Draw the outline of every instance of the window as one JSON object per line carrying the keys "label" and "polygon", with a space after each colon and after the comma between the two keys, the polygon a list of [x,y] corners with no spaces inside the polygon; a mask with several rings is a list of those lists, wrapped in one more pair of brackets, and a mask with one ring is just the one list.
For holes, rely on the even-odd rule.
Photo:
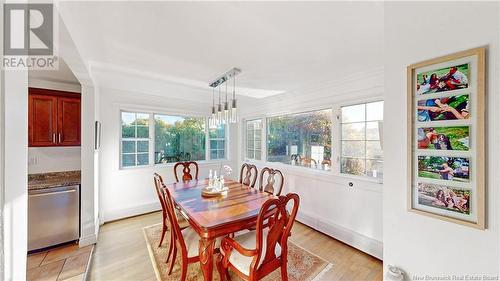
{"label": "window", "polygon": [[210,159],[214,160],[219,159],[225,159],[226,155],[225,154],[226,141],[225,140],[225,125],[221,125],[216,128],[211,128],[209,129],[210,151]]}
{"label": "window", "polygon": [[261,160],[261,148],[262,142],[261,144],[262,132],[262,120],[260,119],[258,120],[246,121],[246,159]]}
{"label": "window", "polygon": [[342,107],[341,110],[341,173],[365,176],[373,177],[383,179],[383,152],[382,147],[383,143],[382,139],[383,113],[383,101],[374,102]]}
{"label": "window", "polygon": [[329,170],[331,166],[331,147],[332,109],[296,114],[267,118],[267,161],[272,162],[276,162],[313,168]]}
{"label": "window", "polygon": [[205,160],[205,118],[182,117],[166,115],[154,114],[155,132],[155,164],[164,163],[172,163],[180,161],[194,161]]}
{"label": "window", "polygon": [[149,165],[149,144],[150,140],[149,127],[149,123],[150,115],[146,113],[121,112],[121,163],[122,167],[138,166]]}

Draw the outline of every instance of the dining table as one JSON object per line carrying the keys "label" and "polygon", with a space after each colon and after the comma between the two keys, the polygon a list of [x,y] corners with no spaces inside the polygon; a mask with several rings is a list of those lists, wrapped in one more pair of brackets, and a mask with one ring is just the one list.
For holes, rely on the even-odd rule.
{"label": "dining table", "polygon": [[190,225],[198,234],[200,238],[199,245],[199,254],[201,267],[205,281],[211,281],[213,273],[214,253],[216,239],[243,230],[254,228],[261,208],[265,201],[277,197],[271,194],[238,182],[231,180],[225,180],[225,186],[228,189],[219,196],[213,197],[203,197],[201,191],[209,185],[208,179],[201,179],[169,184],[165,185],[169,188],[175,204],[188,221]]}

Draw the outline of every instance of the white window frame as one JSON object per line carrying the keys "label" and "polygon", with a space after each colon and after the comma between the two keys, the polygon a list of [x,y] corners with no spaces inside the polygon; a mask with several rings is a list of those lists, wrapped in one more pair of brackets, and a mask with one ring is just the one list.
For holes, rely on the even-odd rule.
{"label": "white window frame", "polygon": [[[206,146],[207,154],[206,159],[208,159],[211,161],[227,161],[228,159],[228,136],[229,124],[224,124],[224,138],[215,138],[211,139],[209,133],[210,129],[208,123],[207,123],[206,128],[206,139],[208,143]],[[224,158],[211,159],[211,150],[210,141],[212,140],[216,140],[216,141],[220,140],[224,140]],[[209,122],[208,118],[206,122],[208,122]],[[221,149],[216,149],[219,150]]]}
{"label": "white window frame", "polygon": [[[150,167],[152,162],[151,159],[152,137],[151,124],[151,113],[141,110],[119,110],[119,128],[120,126],[119,135],[119,165],[120,169],[132,169],[139,168]],[[149,114],[149,123],[148,121],[149,131],[148,129],[149,137],[147,138],[123,138],[122,133],[122,129],[123,131],[121,120],[122,122],[122,113],[143,114]],[[149,146],[148,157],[148,164],[144,165],[123,166],[123,141],[128,141],[136,141],[136,147],[138,141],[148,141]],[[137,162],[137,153],[124,153],[127,154],[136,154],[136,164]],[[137,126],[136,128],[136,134],[137,132]],[[154,130],[154,125],[153,128]],[[137,146],[136,149],[137,151]]]}
{"label": "white window frame", "polygon": [[[147,168],[156,167],[173,167],[176,163],[162,163],[154,164],[155,142],[154,143],[155,134],[155,115],[163,115],[180,117],[203,118],[205,119],[205,160],[196,161],[201,164],[218,163],[228,161],[230,161],[229,144],[230,125],[226,124],[225,129],[225,159],[210,159],[210,145],[208,117],[196,113],[188,112],[183,112],[183,113],[172,111],[167,111],[155,108],[147,107],[147,108],[132,106],[120,106],[118,111],[119,135],[119,143],[118,147],[119,161],[119,169],[122,170]],[[149,161],[148,165],[122,166],[122,129],[121,124],[122,112],[131,113],[149,114],[149,139],[143,139],[145,140],[149,140]]]}
{"label": "white window frame", "polygon": [[360,180],[378,183],[383,184],[383,179],[376,178],[364,175],[356,175],[344,173],[341,172],[341,164],[342,142],[342,131],[341,108],[344,107],[370,103],[384,101],[384,99],[380,97],[375,97],[371,98],[352,100],[347,102],[336,104],[334,108],[335,116],[333,125],[337,127],[337,135],[334,136],[334,142],[331,143],[334,149],[335,161],[335,165],[334,169],[337,175],[342,177]]}
{"label": "white window frame", "polygon": [[[243,151],[244,155],[244,159],[254,161],[266,161],[263,157],[264,153],[264,149],[266,146],[264,126],[265,122],[264,123],[264,118],[256,118],[252,119],[244,120],[243,124],[244,138],[244,149]],[[260,139],[261,144],[260,147],[260,160],[256,159],[255,154],[255,141],[254,144],[254,157],[252,158],[248,157],[248,136],[247,134],[248,130],[247,126],[248,122],[254,122],[256,121],[260,121],[261,125],[260,132],[261,130]],[[254,133],[254,137],[255,139],[255,135]]]}
{"label": "white window frame", "polygon": [[[303,170],[308,171],[312,171],[316,173],[325,173],[330,174],[333,169],[334,155],[333,150],[335,149],[333,136],[335,135],[334,126],[335,113],[335,109],[332,107],[319,106],[321,107],[314,107],[307,110],[294,111],[272,114],[267,115],[263,118],[263,122],[264,120],[262,131],[264,135],[263,151],[265,151],[265,155],[261,155],[264,157],[261,161],[267,163],[270,165],[279,165],[286,168],[290,167],[293,169]],[[332,110],[331,120],[332,122],[332,127],[330,128],[331,134],[332,153],[331,157],[332,167],[328,170],[319,169],[315,169],[298,165],[298,166],[277,162],[271,162],[267,161],[267,127],[269,118],[291,115],[295,115],[309,113],[324,110]]]}

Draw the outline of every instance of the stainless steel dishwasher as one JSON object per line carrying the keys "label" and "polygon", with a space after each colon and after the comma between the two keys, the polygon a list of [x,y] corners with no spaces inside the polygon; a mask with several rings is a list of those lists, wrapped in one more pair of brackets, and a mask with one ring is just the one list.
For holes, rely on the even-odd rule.
{"label": "stainless steel dishwasher", "polygon": [[80,235],[80,191],[79,185],[71,185],[73,186],[56,187],[29,191],[28,196],[28,251],[40,249],[71,241],[78,240]]}

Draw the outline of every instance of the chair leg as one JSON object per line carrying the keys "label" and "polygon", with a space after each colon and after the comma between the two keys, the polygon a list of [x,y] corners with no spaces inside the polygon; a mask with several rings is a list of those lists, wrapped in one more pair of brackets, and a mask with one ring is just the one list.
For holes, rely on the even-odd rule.
{"label": "chair leg", "polygon": [[162,243],[163,243],[164,237],[166,233],[167,229],[167,227],[165,223],[163,223],[161,238],[160,242],[159,243],[158,247],[161,247]]}
{"label": "chair leg", "polygon": [[175,245],[173,245],[173,254],[170,267],[169,270],[168,275],[171,275],[172,270],[175,263],[177,253],[177,249]]}
{"label": "chair leg", "polygon": [[285,261],[285,263],[281,265],[281,280],[284,281],[288,281],[287,267],[287,263]]}
{"label": "chair leg", "polygon": [[228,281],[232,280],[230,278],[229,272],[227,267],[224,267],[223,262],[224,255],[223,257],[223,255],[219,253],[216,260],[216,266],[220,277],[220,281],[224,281],[228,280]]}
{"label": "chair leg", "polygon": [[181,268],[182,268],[181,277],[181,281],[185,281],[187,277],[187,273],[188,265],[187,261],[185,262],[183,262]]}
{"label": "chair leg", "polygon": [[175,242],[171,233],[170,237],[170,241],[168,255],[166,261],[166,263],[168,263],[170,259],[170,257],[172,253],[173,247],[175,246],[173,246]]}

